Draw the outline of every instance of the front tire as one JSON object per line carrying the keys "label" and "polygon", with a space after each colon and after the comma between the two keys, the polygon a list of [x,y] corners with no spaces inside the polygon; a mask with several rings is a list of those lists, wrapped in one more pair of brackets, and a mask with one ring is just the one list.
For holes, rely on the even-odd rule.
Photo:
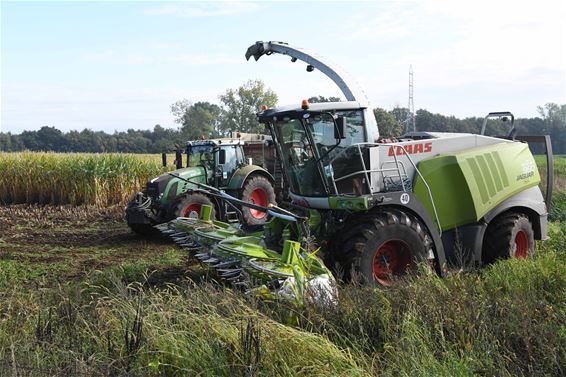
{"label": "front tire", "polygon": [[380,210],[372,214],[367,220],[356,226],[352,230],[347,236],[342,249],[338,253],[345,253],[341,259],[341,263],[347,279],[352,279],[351,273],[358,274],[363,283],[385,286],[392,286],[397,279],[409,273],[416,271],[418,263],[427,261],[432,247],[432,241],[426,229],[415,216],[398,209],[389,208]]}
{"label": "front tire", "polygon": [[[256,175],[247,179],[244,186],[241,199],[246,202],[266,207],[271,203],[276,203],[276,196],[271,182],[263,176]],[[263,224],[267,221],[268,217],[267,213],[247,207],[242,207],[242,214],[244,219],[248,225],[259,225]]]}
{"label": "front tire", "polygon": [[211,219],[215,219],[215,209],[213,204],[211,200],[206,196],[202,194],[196,193],[189,194],[185,194],[181,195],[175,199],[173,206],[172,214],[174,218],[181,217],[192,217],[197,218],[200,216],[201,206],[204,205],[208,205],[212,207],[211,215]]}
{"label": "front tire", "polygon": [[507,259],[511,258],[524,259],[534,252],[534,233],[532,225],[529,219],[525,214],[518,212],[507,212],[499,216],[490,223],[485,234],[482,250],[482,260],[484,264],[489,264],[501,259]]}

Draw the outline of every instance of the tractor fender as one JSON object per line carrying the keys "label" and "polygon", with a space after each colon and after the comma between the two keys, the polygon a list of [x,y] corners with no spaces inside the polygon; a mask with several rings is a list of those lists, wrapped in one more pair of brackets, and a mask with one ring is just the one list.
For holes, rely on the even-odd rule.
{"label": "tractor fender", "polygon": [[176,175],[182,178],[190,180],[194,182],[202,183],[206,183],[206,173],[203,167],[188,167],[165,173],[150,182],[163,182],[162,197],[160,205],[164,208],[170,206],[171,206],[177,196],[182,194],[190,189],[196,189],[197,186],[171,175],[172,174]]}
{"label": "tractor fender", "polygon": [[481,265],[483,244],[486,231],[490,223],[500,215],[509,211],[515,211],[523,213],[527,215],[533,226],[534,235],[536,240],[543,240],[547,238],[547,214],[546,209],[540,189],[536,186],[523,191],[501,202],[484,216],[480,221],[468,224],[443,232],[442,238],[447,259],[449,264],[459,263],[463,252],[466,260],[472,262],[477,266]]}
{"label": "tractor fender", "polygon": [[428,230],[433,242],[435,255],[437,262],[436,271],[439,276],[444,276],[446,271],[447,263],[444,247],[439,229],[435,221],[415,194],[411,192],[394,192],[390,193],[383,193],[380,197],[377,207],[391,207],[410,212],[421,221],[422,221]]}
{"label": "tractor fender", "polygon": [[535,239],[540,240],[547,239],[547,210],[542,193],[539,187],[535,186],[518,193],[503,201],[484,216],[485,222],[489,224],[492,220],[502,213],[511,210],[516,210],[527,215],[533,226]]}
{"label": "tractor fender", "polygon": [[247,165],[238,169],[232,176],[228,184],[227,190],[238,190],[242,189],[245,182],[250,175],[255,174],[263,176],[267,178],[272,184],[275,180],[273,176],[267,171],[261,167],[254,165]]}

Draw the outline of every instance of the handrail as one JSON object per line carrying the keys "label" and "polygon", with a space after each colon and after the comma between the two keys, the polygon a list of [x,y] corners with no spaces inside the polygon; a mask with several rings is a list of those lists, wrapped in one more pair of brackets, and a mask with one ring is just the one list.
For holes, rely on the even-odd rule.
{"label": "handrail", "polygon": [[[399,166],[400,162],[396,153],[393,156],[397,168],[383,169],[367,169],[363,160],[363,156],[361,152],[361,147],[394,147],[399,148],[403,151],[402,156],[406,156],[425,186],[434,214],[440,234],[442,236],[442,229],[430,187],[413,160],[407,152],[403,145],[399,145],[398,143],[371,143],[366,142],[350,145],[342,150],[333,158],[329,161],[330,169],[330,175],[336,194],[339,194],[336,184],[339,181],[355,175],[364,174],[366,177],[367,184],[370,192],[372,192],[368,173],[397,170],[403,192],[407,192]],[[357,148],[364,169],[346,175],[338,178],[334,178],[334,170],[332,167],[333,162],[337,160],[348,149],[353,147]],[[400,164],[405,169],[402,163]]]}

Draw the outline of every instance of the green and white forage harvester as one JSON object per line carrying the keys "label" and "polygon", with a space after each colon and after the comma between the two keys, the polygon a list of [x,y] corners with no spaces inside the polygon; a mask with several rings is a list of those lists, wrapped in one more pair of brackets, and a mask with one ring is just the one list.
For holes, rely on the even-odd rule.
{"label": "green and white forage harvester", "polygon": [[[327,267],[347,280],[356,275],[367,283],[387,286],[419,265],[431,266],[440,276],[451,266],[482,266],[503,258],[525,258],[534,251],[535,241],[547,239],[547,205],[539,186],[540,176],[527,141],[544,143],[547,151],[548,173],[546,202],[550,202],[552,175],[552,155],[549,137],[517,136],[511,113],[489,113],[479,134],[427,132],[411,132],[394,141],[380,139],[378,125],[364,93],[348,75],[319,57],[282,42],[258,42],[248,48],[245,59],[277,54],[288,55],[293,63],[299,60],[307,63],[307,71],[319,70],[336,83],[346,98],[346,102],[307,103],[262,110],[256,115],[271,133],[288,184],[290,201],[284,209],[276,206],[267,209],[274,217],[260,229],[247,230],[243,227],[203,221],[197,224],[181,218],[162,228],[181,244],[196,251],[197,257],[216,268],[228,279],[239,280],[242,270],[254,272],[266,280],[280,276],[302,276],[307,280],[313,275],[328,273]],[[484,134],[489,117],[510,121],[510,130],[504,137],[491,137]],[[325,263],[316,263],[314,251]]]}

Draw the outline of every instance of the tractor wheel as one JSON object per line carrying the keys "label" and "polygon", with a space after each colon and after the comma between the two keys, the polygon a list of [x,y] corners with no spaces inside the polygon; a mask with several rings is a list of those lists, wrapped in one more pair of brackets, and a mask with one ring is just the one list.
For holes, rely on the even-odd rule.
{"label": "tractor wheel", "polygon": [[534,252],[534,232],[531,222],[525,214],[516,212],[508,212],[499,216],[489,224],[484,237],[482,255],[483,264],[489,264],[494,262],[499,259],[517,258],[523,259]]}
{"label": "tractor wheel", "polygon": [[419,262],[427,261],[432,244],[432,240],[426,229],[416,217],[401,210],[395,209],[383,209],[367,218],[367,220],[352,228],[346,237],[342,249],[337,253],[343,253],[342,264],[346,278],[351,280],[350,273],[356,273],[363,283],[385,286],[392,286],[398,278],[408,273],[415,271]]}
{"label": "tractor wheel", "polygon": [[181,195],[177,197],[173,205],[173,211],[172,213],[173,217],[193,217],[198,218],[200,214],[201,206],[204,205],[208,205],[212,207],[211,216],[212,219],[215,219],[215,209],[213,204],[210,199],[206,196],[202,194],[196,193],[188,194]]}
{"label": "tractor wheel", "polygon": [[[244,201],[266,207],[271,203],[276,203],[276,196],[272,184],[268,179],[262,176],[255,175],[247,179],[244,185],[241,199]],[[244,219],[248,225],[258,225],[266,223],[268,217],[267,213],[247,207],[243,207],[242,212]]]}

